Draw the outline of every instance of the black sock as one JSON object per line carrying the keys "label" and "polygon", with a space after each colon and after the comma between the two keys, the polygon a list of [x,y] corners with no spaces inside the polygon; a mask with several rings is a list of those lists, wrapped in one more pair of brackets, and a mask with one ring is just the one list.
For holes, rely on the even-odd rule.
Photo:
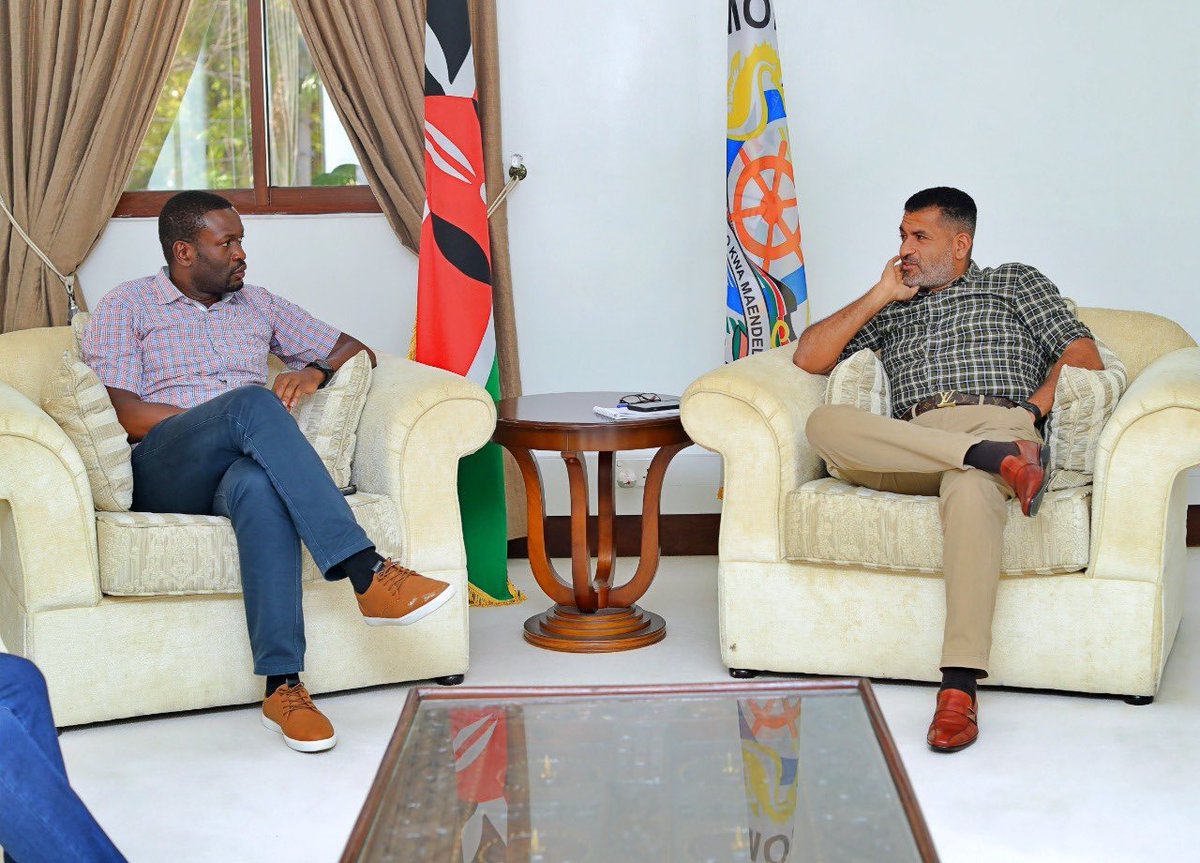
{"label": "black sock", "polygon": [[279,686],[284,685],[291,686],[299,683],[299,672],[280,675],[268,675],[266,682],[266,697],[271,696]]}
{"label": "black sock", "polygon": [[361,594],[366,592],[372,582],[376,567],[384,560],[372,546],[351,556],[337,564],[335,568],[350,580],[356,593]]}
{"label": "black sock", "polygon": [[964,457],[964,465],[995,474],[1000,473],[1000,464],[1007,455],[1019,455],[1019,449],[1016,443],[1010,442],[982,441],[969,448]]}
{"label": "black sock", "polygon": [[976,694],[978,670],[969,668],[953,667],[942,668],[943,677],[940,689],[953,689],[965,692],[973,698]]}

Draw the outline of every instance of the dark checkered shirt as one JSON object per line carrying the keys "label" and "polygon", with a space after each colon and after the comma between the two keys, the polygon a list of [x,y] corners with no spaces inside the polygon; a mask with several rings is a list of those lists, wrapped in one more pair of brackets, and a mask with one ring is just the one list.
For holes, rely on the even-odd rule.
{"label": "dark checkered shirt", "polygon": [[1013,401],[1025,400],[1044,383],[1049,370],[1073,340],[1093,337],[1089,329],[1071,314],[1054,284],[1033,267],[1015,262],[982,270],[972,261],[966,273],[941,291],[921,291],[909,301],[895,301],[886,306],[855,335],[842,353],[841,360],[864,348],[878,351],[892,387],[893,415],[899,417],[920,399],[948,390],[1007,398]]}

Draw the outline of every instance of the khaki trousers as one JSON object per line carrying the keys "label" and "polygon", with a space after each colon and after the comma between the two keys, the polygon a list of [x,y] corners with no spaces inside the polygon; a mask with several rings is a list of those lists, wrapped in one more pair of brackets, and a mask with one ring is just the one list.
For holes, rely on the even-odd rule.
{"label": "khaki trousers", "polygon": [[991,643],[991,627],[1000,572],[1002,541],[1011,490],[999,476],[962,465],[967,450],[978,441],[1042,440],[1029,411],[995,406],[960,406],[931,410],[910,421],[883,417],[845,405],[826,405],[812,411],[805,430],[810,443],[846,482],[895,493],[939,496],[944,539],[943,569],[946,597],[946,613],[941,667],[980,668],[986,677]]}

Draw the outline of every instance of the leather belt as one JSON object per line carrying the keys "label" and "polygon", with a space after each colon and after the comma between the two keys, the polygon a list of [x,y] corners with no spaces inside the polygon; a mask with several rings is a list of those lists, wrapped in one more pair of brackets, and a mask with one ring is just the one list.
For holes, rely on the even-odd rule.
{"label": "leather belt", "polygon": [[1009,408],[1018,407],[1017,403],[1007,398],[973,394],[951,390],[939,393],[919,401],[903,412],[902,417],[907,420],[911,420],[930,410],[960,406],[969,406],[988,405]]}

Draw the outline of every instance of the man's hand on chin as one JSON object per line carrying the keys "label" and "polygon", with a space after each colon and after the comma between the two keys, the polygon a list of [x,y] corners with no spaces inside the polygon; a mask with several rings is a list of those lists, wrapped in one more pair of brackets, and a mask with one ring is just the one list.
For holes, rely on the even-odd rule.
{"label": "man's hand on chin", "polygon": [[881,297],[884,305],[894,301],[906,301],[912,298],[919,290],[918,286],[909,286],[904,283],[900,256],[894,256],[886,264],[880,278],[874,289]]}
{"label": "man's hand on chin", "polygon": [[281,373],[274,380],[273,391],[289,411],[293,409],[296,403],[303,397],[315,392],[324,379],[324,374],[318,369],[310,367],[301,370]]}

